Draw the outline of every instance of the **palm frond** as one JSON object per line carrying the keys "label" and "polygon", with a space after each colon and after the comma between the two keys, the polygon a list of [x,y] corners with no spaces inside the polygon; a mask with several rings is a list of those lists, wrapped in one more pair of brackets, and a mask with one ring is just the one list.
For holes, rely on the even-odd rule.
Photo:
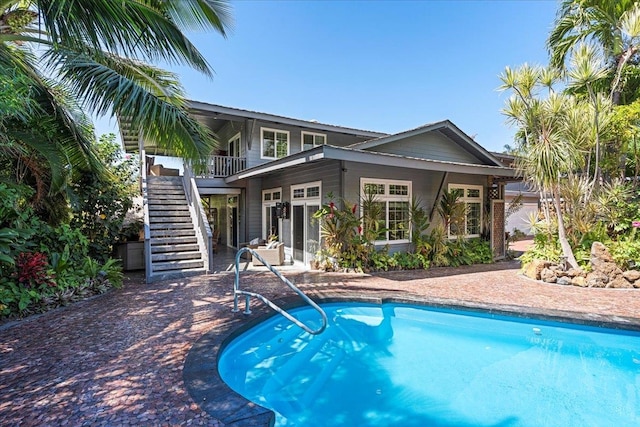
{"label": "palm frond", "polygon": [[[224,8],[217,2],[191,1],[121,0],[115,1],[95,0],[71,1],[49,0],[36,0],[47,33],[55,46],[77,47],[86,46],[93,51],[105,50],[113,54],[155,62],[165,61],[171,64],[180,64],[187,65],[207,75],[211,75],[210,66],[206,60],[182,32],[180,26],[189,23],[197,22],[199,26],[215,30],[225,34],[227,14],[214,18],[217,12],[224,12]],[[177,22],[173,21],[171,17],[182,11],[191,12]],[[217,9],[212,8],[209,3],[213,3]],[[181,7],[174,3],[185,3]]]}
{"label": "palm frond", "polygon": [[188,114],[182,88],[174,74],[137,61],[95,51],[91,56],[84,53],[61,49],[48,51],[46,56],[51,66],[57,69],[62,82],[80,99],[85,100],[85,105],[99,115],[107,114],[112,111],[117,116],[127,118],[135,132],[143,131],[146,140],[162,148],[172,151],[175,155],[197,160],[209,155],[216,144],[211,132]]}

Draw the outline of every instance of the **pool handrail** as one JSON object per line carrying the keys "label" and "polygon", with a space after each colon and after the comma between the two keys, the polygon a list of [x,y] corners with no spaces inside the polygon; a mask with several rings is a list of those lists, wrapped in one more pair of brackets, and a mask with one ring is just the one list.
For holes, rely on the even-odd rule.
{"label": "pool handrail", "polygon": [[[238,295],[245,295],[245,309],[243,313],[246,315],[251,314],[250,305],[250,297],[254,297],[259,299],[268,306],[311,335],[317,335],[321,333],[326,329],[328,321],[327,315],[322,308],[321,308],[302,291],[281,274],[277,269],[267,262],[255,251],[248,247],[243,247],[236,253],[235,266],[234,293],[234,306],[232,310],[234,312],[241,311],[238,307]],[[284,283],[291,289],[297,293],[303,300],[314,308],[322,316],[322,325],[317,329],[313,330],[264,296],[258,293],[243,290],[239,289],[240,271],[239,267],[241,255],[247,253],[256,258],[261,262]]]}

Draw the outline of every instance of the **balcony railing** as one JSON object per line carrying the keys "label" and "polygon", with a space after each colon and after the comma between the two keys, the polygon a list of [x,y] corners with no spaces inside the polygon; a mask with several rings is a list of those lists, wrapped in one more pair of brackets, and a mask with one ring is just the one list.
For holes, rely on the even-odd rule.
{"label": "balcony railing", "polygon": [[212,178],[224,178],[235,174],[245,169],[246,169],[246,158],[242,157],[224,156],[216,155],[214,156],[210,156],[207,162],[206,172],[205,177]]}

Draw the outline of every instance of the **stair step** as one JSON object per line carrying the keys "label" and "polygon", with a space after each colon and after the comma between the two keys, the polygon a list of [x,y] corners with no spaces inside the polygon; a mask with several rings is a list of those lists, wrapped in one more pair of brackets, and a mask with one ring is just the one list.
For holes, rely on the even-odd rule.
{"label": "stair step", "polygon": [[190,229],[151,229],[151,238],[158,237],[167,237],[190,236],[196,236],[195,232],[192,228]]}
{"label": "stair step", "polygon": [[149,198],[148,201],[150,208],[152,208],[152,205],[185,205],[186,207],[186,198],[176,199],[171,198],[167,199],[153,198]]}
{"label": "stair step", "polygon": [[153,188],[148,188],[147,191],[150,196],[163,195],[179,195],[184,196],[184,190],[180,188],[181,189],[165,188],[155,188],[151,187]]}
{"label": "stair step", "polygon": [[172,178],[174,179],[154,179],[156,178],[147,181],[147,185],[149,186],[168,185],[178,185],[182,186],[183,180],[179,178],[178,179]]}
{"label": "stair step", "polygon": [[147,183],[168,182],[182,182],[183,177],[179,176],[149,176],[151,175],[147,176]]}
{"label": "stair step", "polygon": [[191,244],[181,244],[159,245],[151,245],[151,254],[170,252],[189,251],[199,251],[199,245],[195,243]]}
{"label": "stair step", "polygon": [[158,205],[167,204],[164,202],[179,202],[176,204],[187,206],[187,198],[183,195],[150,195],[148,198],[149,205]]}
{"label": "stair step", "polygon": [[150,219],[150,223],[151,225],[155,224],[164,223],[187,223],[191,224],[191,217],[189,216],[171,217],[165,217],[151,216]]}
{"label": "stair step", "polygon": [[201,253],[198,251],[193,251],[189,252],[183,251],[175,251],[175,252],[152,254],[152,261],[154,264],[154,269],[157,262],[167,261],[188,260],[195,260],[202,261]]}
{"label": "stair step", "polygon": [[193,230],[193,226],[191,222],[182,222],[178,223],[156,223],[150,224],[150,230],[169,230],[188,229]]}
{"label": "stair step", "polygon": [[148,201],[149,209],[152,210],[159,211],[167,209],[173,210],[190,209],[184,196],[182,199],[170,198],[149,198]]}
{"label": "stair step", "polygon": [[195,235],[193,236],[172,237],[168,237],[154,238],[150,239],[150,243],[152,246],[152,253],[153,251],[154,245],[163,246],[161,245],[182,244],[186,244],[197,243],[197,239]]}
{"label": "stair step", "polygon": [[201,260],[182,260],[162,262],[153,262],[153,271],[158,272],[172,270],[195,268],[204,268],[204,261],[200,259]]}
{"label": "stair step", "polygon": [[184,215],[189,215],[189,210],[185,205],[184,209],[179,206],[173,206],[169,209],[163,208],[157,205],[153,206],[149,206],[149,213],[153,212],[157,216],[170,216],[178,214],[181,216]]}

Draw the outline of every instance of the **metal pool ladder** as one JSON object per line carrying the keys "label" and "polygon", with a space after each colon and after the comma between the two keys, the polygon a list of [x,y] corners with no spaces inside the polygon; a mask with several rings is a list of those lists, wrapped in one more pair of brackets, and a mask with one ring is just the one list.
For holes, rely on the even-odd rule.
{"label": "metal pool ladder", "polygon": [[[238,303],[238,299],[239,295],[245,295],[245,309],[243,314],[251,314],[250,305],[250,297],[255,297],[259,299],[268,306],[310,334],[317,335],[321,333],[326,329],[328,320],[325,312],[302,291],[293,284],[271,265],[267,262],[251,248],[246,247],[241,249],[236,253],[235,266],[234,295],[234,305],[233,312],[239,312]],[[285,284],[299,295],[302,299],[316,310],[322,316],[322,325],[317,329],[312,329],[261,294],[239,289],[239,267],[241,254],[248,253],[255,257],[261,262]]]}

